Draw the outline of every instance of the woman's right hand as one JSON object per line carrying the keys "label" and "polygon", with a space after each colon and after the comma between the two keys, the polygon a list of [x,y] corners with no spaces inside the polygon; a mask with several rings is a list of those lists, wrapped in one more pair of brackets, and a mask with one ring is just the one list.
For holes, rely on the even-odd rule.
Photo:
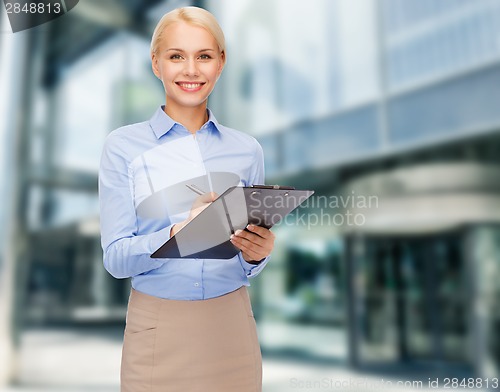
{"label": "woman's right hand", "polygon": [[179,231],[198,215],[214,201],[218,196],[215,192],[209,192],[211,193],[206,193],[197,197],[194,201],[189,214],[188,218],[182,222],[176,224],[171,228],[170,235],[171,237]]}

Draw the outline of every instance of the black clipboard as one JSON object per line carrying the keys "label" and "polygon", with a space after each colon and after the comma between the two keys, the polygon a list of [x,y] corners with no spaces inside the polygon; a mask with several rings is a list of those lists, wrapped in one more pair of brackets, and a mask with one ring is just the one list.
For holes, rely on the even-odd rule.
{"label": "black clipboard", "polygon": [[250,187],[233,186],[229,188],[183,228],[173,236],[149,257],[154,258],[189,258],[230,259],[241,251],[230,242],[230,236],[237,230],[244,230],[248,224],[252,224],[270,229],[312,195],[315,191],[309,190],[297,190],[291,187],[255,185]]}

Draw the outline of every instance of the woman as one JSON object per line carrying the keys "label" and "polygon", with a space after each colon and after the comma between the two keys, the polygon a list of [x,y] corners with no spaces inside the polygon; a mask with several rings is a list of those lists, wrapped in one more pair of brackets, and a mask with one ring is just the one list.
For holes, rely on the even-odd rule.
{"label": "woman", "polygon": [[[257,339],[256,328],[247,291],[248,278],[257,275],[267,263],[274,244],[274,234],[265,228],[250,226],[244,231],[239,230],[230,239],[241,252],[231,260],[183,259],[151,259],[151,254],[192,219],[229,185],[262,184],[264,179],[262,149],[254,138],[219,124],[207,107],[207,100],[224,68],[226,58],[223,32],[212,14],[198,7],[184,7],[163,15],[153,34],[151,46],[152,70],[164,85],[167,103],[160,107],[149,121],[119,128],[109,135],[104,146],[99,176],[99,191],[101,207],[101,228],[105,267],[116,278],[132,277],[132,287],[128,307],[121,368],[121,390],[133,392],[148,391],[240,391],[260,391],[262,382],[261,355]],[[206,194],[198,196],[185,187],[189,182],[205,188]]]}

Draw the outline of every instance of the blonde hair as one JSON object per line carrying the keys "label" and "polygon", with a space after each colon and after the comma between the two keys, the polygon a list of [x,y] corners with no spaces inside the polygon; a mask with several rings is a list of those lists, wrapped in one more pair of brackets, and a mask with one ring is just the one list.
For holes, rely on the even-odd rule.
{"label": "blonde hair", "polygon": [[158,54],[159,48],[165,29],[172,24],[178,22],[183,21],[190,24],[204,28],[214,37],[221,53],[225,51],[225,39],[224,34],[219,24],[216,19],[211,13],[204,9],[198,7],[190,6],[175,9],[165,14],[160,20],[154,30],[151,43],[151,54]]}

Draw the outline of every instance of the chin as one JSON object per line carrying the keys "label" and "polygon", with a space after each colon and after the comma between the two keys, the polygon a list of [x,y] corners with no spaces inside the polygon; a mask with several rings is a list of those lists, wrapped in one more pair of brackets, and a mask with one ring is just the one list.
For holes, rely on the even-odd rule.
{"label": "chin", "polygon": [[179,105],[182,106],[191,108],[195,108],[203,105],[207,102],[207,98],[203,98],[205,99],[190,100],[186,100],[178,101]]}

